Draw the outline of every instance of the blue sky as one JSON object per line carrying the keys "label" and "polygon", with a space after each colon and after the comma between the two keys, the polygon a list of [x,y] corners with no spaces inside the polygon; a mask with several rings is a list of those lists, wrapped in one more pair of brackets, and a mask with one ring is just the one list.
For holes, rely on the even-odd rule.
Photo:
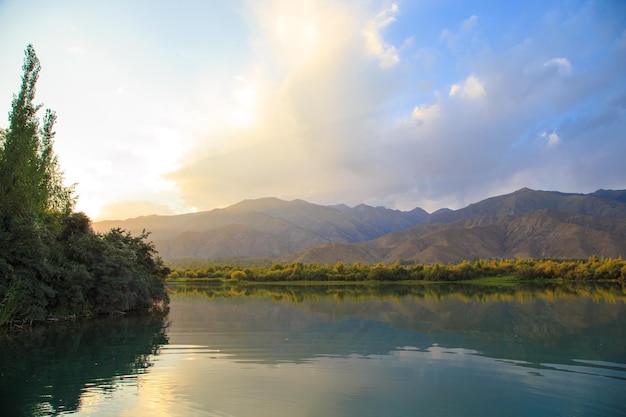
{"label": "blue sky", "polygon": [[353,1],[314,0],[236,1],[72,1],[0,0],[0,113],[7,114],[19,86],[24,48],[32,42],[43,65],[36,99],[59,113],[55,146],[68,183],[78,183],[79,208],[96,219],[182,213],[226,206],[245,199],[273,196],[289,200],[299,198],[319,204],[371,204],[407,210],[418,206],[430,211],[443,207],[460,208],[475,201],[523,188],[589,193],[599,188],[626,189],[626,2],[620,1]]}

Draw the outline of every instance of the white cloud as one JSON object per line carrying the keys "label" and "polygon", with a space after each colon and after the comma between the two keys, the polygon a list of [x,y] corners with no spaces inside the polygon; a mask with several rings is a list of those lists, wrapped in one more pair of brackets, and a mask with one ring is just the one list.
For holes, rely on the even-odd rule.
{"label": "white cloud", "polygon": [[454,84],[450,87],[449,94],[450,97],[461,97],[471,99],[478,99],[484,97],[486,94],[484,88],[484,83],[480,80],[474,75],[470,75],[461,85],[457,84]]}
{"label": "white cloud", "polygon": [[559,58],[554,58],[544,63],[544,67],[550,68],[554,68],[561,75],[569,75],[571,71],[572,66],[568,59],[561,57],[557,57]]}
{"label": "white cloud", "polygon": [[378,57],[381,68],[388,68],[397,64],[400,60],[398,52],[395,46],[384,41],[381,33],[384,28],[395,21],[400,8],[393,2],[390,6],[379,13],[372,19],[367,22],[362,32],[365,39],[366,48],[369,53]]}
{"label": "white cloud", "polygon": [[555,132],[548,133],[544,131],[541,135],[545,142],[547,147],[550,148],[554,147],[560,144],[561,140],[560,136]]}
{"label": "white cloud", "polygon": [[[222,205],[242,199],[272,195],[324,203],[338,202],[382,204],[407,208],[425,201],[431,210],[444,206],[460,207],[487,196],[524,187],[560,189],[548,181],[558,176],[549,174],[556,163],[564,167],[573,147],[561,148],[561,152],[541,152],[561,145],[561,126],[547,121],[565,100],[560,95],[571,95],[572,87],[559,76],[571,70],[570,58],[544,51],[542,42],[525,37],[502,54],[494,54],[489,50],[473,57],[472,66],[458,58],[466,68],[465,74],[443,88],[440,78],[422,79],[426,59],[431,68],[441,70],[448,53],[415,40],[418,53],[414,57],[416,79],[410,84],[394,82],[399,66],[382,68],[381,56],[374,54],[379,65],[368,65],[374,52],[384,52],[380,47],[363,50],[363,28],[377,28],[373,35],[397,21],[393,9],[381,14],[353,13],[329,3],[322,3],[293,18],[317,28],[315,46],[309,49],[305,61],[291,59],[289,38],[277,43],[271,30],[256,32],[254,71],[245,74],[245,79],[257,85],[270,86],[258,93],[258,102],[262,103],[258,126],[244,134],[217,132],[213,136],[230,145],[217,153],[206,147],[187,157],[182,168],[171,175],[182,191],[187,205],[202,208]],[[477,29],[478,18],[470,17],[460,24],[459,31],[469,33]],[[525,137],[541,137],[541,146],[522,146]],[[387,102],[398,108],[401,101],[405,107],[398,113],[387,113]],[[270,28],[263,21],[273,14],[265,8],[259,27]],[[293,10],[277,1],[275,6],[283,13]],[[332,25],[333,37],[326,36],[328,25]],[[280,62],[278,67],[267,64]]]}
{"label": "white cloud", "polygon": [[[393,23],[398,10],[395,4],[374,16],[364,12],[358,13],[335,2],[327,1],[297,3],[278,0],[259,8],[256,2],[251,3],[249,20],[256,22],[252,44],[253,61],[229,84],[221,88],[235,107],[221,106],[221,110],[212,105],[204,110],[205,115],[219,112],[211,131],[204,131],[200,128],[195,136],[198,147],[182,158],[182,166],[166,177],[176,182],[187,205],[208,208],[231,203],[238,199],[267,196],[300,197],[306,191],[311,199],[318,199],[339,193],[347,187],[357,190],[373,183],[369,171],[369,144],[376,140],[378,125],[375,121],[381,107],[397,87],[390,67],[395,51],[382,41],[380,30]],[[381,50],[363,48],[364,31],[382,42]],[[307,36],[308,30],[314,38],[302,43]],[[225,121],[239,120],[241,127]],[[372,65],[372,53],[379,65]],[[246,123],[250,117],[255,123]]]}
{"label": "white cloud", "polygon": [[439,115],[438,106],[434,104],[427,104],[414,107],[411,113],[411,119],[419,125],[422,125],[426,122],[433,122]]}

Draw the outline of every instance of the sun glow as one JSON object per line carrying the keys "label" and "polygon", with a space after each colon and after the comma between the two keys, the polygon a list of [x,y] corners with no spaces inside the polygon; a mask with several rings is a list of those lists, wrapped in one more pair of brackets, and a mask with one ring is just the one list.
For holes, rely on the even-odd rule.
{"label": "sun glow", "polygon": [[233,107],[230,119],[231,124],[236,127],[247,128],[255,124],[257,117],[258,101],[256,92],[254,89],[247,87],[243,87],[234,90],[232,94],[232,101]]}

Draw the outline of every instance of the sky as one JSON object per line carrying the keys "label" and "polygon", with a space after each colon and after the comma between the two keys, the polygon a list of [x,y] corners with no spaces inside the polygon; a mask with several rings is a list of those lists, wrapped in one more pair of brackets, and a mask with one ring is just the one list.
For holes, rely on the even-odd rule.
{"label": "sky", "polygon": [[458,209],[480,200],[524,188],[586,193],[601,189],[626,189],[626,1],[564,1],[334,0],[179,0],[175,2],[148,0],[0,0],[0,127],[7,127],[12,97],[18,92],[25,47],[31,42],[42,64],[35,101],[57,112],[55,147],[67,184],[76,184],[77,208],[95,220],[118,219],[154,214],[170,215],[225,207],[245,199],[276,197],[286,200],[301,199],[318,204],[366,204],[404,210],[420,207],[430,212],[443,207]]}

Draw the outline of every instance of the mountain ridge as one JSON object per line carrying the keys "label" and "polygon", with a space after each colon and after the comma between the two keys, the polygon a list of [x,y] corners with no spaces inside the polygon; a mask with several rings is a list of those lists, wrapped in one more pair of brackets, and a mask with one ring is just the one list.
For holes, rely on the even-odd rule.
{"label": "mountain ridge", "polygon": [[97,232],[119,227],[135,233],[148,230],[157,250],[164,259],[194,258],[209,259],[229,257],[267,258],[284,262],[294,261],[328,263],[417,261],[425,263],[452,262],[482,258],[526,257],[535,258],[574,258],[595,255],[616,257],[626,255],[626,200],[626,190],[598,190],[589,194],[534,190],[523,188],[514,192],[485,199],[457,210],[441,209],[429,214],[419,207],[407,212],[362,204],[352,207],[342,204],[323,206],[300,200],[287,201],[272,197],[244,200],[229,207],[174,216],[146,216],[118,221],[97,222],[92,225]]}

